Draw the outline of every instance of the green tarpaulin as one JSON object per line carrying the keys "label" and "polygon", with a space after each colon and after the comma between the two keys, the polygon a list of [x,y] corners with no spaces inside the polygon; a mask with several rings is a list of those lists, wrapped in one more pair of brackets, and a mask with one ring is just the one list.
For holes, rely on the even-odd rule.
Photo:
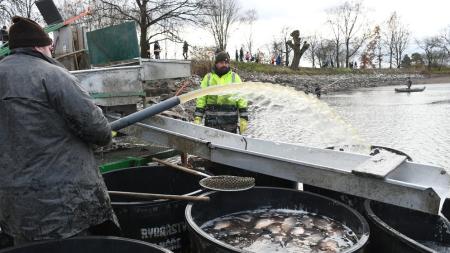
{"label": "green tarpaulin", "polygon": [[91,64],[96,65],[132,59],[140,56],[135,22],[129,22],[101,29],[90,32],[87,33],[87,40]]}

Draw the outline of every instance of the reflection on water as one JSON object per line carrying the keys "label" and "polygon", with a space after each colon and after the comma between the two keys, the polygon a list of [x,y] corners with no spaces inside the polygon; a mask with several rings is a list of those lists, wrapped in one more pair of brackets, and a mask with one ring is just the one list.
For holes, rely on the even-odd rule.
{"label": "reflection on water", "polygon": [[393,148],[404,152],[412,157],[414,161],[442,166],[448,169],[450,165],[450,84],[443,84],[427,85],[425,92],[405,93],[396,93],[393,86],[361,89],[324,95],[320,101],[313,96],[305,94],[292,88],[271,84],[249,82],[249,83],[228,85],[224,87],[210,87],[211,91],[201,90],[184,95],[179,99],[184,102],[201,95],[210,94],[224,94],[235,93],[248,99],[250,116],[249,128],[245,135],[252,137],[279,142],[284,142],[322,148],[331,146],[354,145],[365,147],[375,145]]}
{"label": "reflection on water", "polygon": [[287,87],[268,83],[252,82],[245,83],[215,86],[211,86],[207,88],[193,91],[179,96],[181,103],[186,102],[200,96],[209,95],[229,95],[233,98],[246,97],[249,102],[250,122],[249,127],[245,135],[252,137],[279,142],[294,143],[303,143],[309,146],[321,147],[350,144],[363,145],[368,144],[360,138],[357,132],[352,126],[348,124],[326,104],[311,95],[306,95],[303,91],[298,91],[291,87]]}
{"label": "reflection on water", "polygon": [[329,146],[349,144],[368,145],[365,141],[361,139],[359,135],[355,129],[344,121],[334,110],[314,96],[308,95],[301,91],[296,91],[294,88],[271,84],[259,83],[250,83],[244,84],[245,88],[234,90],[240,96],[246,97],[249,102],[249,109],[250,115],[249,128],[245,135],[251,137],[279,142],[298,144],[304,144],[311,146],[323,148]]}
{"label": "reflection on water", "polygon": [[371,144],[390,147],[403,151],[412,157],[414,161],[442,166],[448,169],[450,168],[450,84],[427,85],[425,92],[411,93],[394,93],[394,86],[373,88],[365,88],[347,92],[342,92],[323,96],[322,100],[326,102],[333,108],[350,124],[357,129],[360,135]]}

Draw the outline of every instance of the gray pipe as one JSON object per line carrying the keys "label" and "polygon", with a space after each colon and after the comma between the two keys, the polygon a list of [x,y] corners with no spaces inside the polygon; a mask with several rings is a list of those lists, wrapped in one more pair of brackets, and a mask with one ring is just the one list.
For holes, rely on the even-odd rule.
{"label": "gray pipe", "polygon": [[136,123],[169,109],[176,106],[176,105],[180,104],[180,100],[178,96],[176,96],[169,99],[163,101],[159,103],[153,105],[138,112],[133,113],[117,120],[112,122],[110,125],[112,130],[116,131]]}

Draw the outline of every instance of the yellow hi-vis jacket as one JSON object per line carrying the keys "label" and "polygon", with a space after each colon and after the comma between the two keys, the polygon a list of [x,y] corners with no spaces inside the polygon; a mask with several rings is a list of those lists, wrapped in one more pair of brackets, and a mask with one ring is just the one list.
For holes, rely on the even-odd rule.
{"label": "yellow hi-vis jacket", "polygon": [[[217,128],[221,128],[220,125],[234,124],[236,126],[239,117],[248,120],[247,104],[247,100],[233,95],[207,95],[201,97],[196,100],[196,110],[194,116],[197,117],[205,117],[205,125]],[[201,88],[204,88],[215,85],[223,85],[233,83],[241,83],[240,77],[234,72],[230,70],[228,73],[220,77],[216,73],[212,72],[208,73],[203,79],[201,84]]]}

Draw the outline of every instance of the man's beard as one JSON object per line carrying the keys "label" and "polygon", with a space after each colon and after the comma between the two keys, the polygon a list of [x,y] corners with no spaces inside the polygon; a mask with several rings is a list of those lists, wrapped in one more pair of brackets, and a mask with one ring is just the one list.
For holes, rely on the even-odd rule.
{"label": "man's beard", "polygon": [[215,68],[215,73],[220,77],[226,74],[230,71],[230,67],[223,67],[219,69],[217,68]]}

